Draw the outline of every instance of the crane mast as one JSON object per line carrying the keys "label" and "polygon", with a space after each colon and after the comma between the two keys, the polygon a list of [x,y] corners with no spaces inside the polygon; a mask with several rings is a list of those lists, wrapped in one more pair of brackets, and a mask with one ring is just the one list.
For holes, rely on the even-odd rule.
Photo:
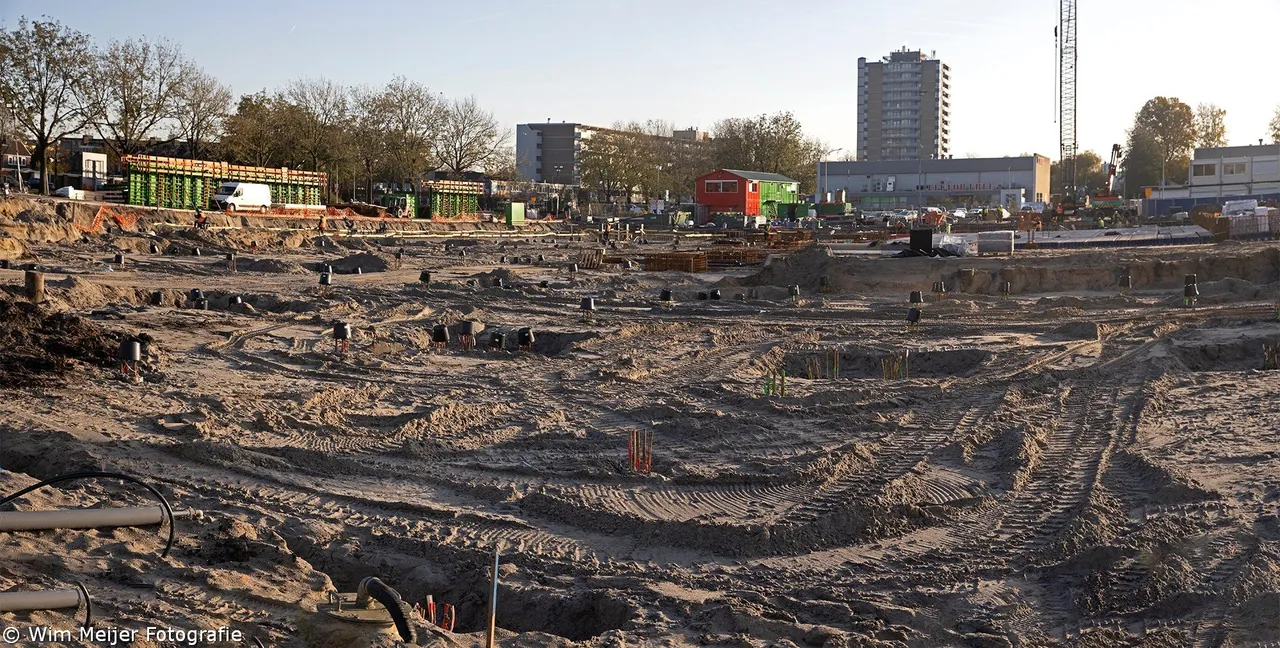
{"label": "crane mast", "polygon": [[1059,99],[1060,159],[1063,186],[1062,193],[1063,216],[1072,215],[1065,212],[1069,209],[1073,212],[1078,199],[1076,170],[1077,140],[1076,112],[1077,108],[1076,91],[1078,54],[1077,47],[1077,0],[1060,0],[1059,51]]}

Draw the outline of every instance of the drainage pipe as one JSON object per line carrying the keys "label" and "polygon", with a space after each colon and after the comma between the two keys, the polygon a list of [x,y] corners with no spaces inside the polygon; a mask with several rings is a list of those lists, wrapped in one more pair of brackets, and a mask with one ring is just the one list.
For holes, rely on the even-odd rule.
{"label": "drainage pipe", "polygon": [[169,522],[168,537],[161,557],[167,557],[175,538],[175,526],[173,510],[165,496],[152,486],[134,477],[125,474],[110,472],[90,471],[63,475],[47,479],[0,499],[0,507],[22,496],[45,486],[78,479],[107,478],[119,479],[140,485],[158,499],[161,507]]}
{"label": "drainage pipe", "polygon": [[[0,512],[0,532],[49,530],[60,529],[80,529],[145,526],[162,524],[165,518],[165,510],[158,506],[142,507],[87,509],[68,509],[29,511],[16,511]],[[174,518],[188,519],[194,517],[200,517],[203,513],[190,509],[173,511]]]}
{"label": "drainage pipe", "polygon": [[86,589],[80,583],[76,583],[74,589],[35,591],[18,591],[0,592],[0,612],[48,610],[71,608],[77,608],[83,603],[86,609],[86,615],[83,627],[87,628],[91,627],[92,617],[92,610],[90,600]]}

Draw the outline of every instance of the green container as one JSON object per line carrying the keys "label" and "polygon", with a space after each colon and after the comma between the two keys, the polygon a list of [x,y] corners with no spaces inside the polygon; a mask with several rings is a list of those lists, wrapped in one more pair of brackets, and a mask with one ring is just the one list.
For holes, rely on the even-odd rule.
{"label": "green container", "polygon": [[525,224],[525,203],[514,202],[506,204],[505,209],[505,219],[508,226],[517,226]]}

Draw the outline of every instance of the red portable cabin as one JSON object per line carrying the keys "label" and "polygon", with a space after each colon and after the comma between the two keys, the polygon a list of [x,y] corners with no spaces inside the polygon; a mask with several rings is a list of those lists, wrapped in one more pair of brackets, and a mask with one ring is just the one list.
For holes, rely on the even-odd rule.
{"label": "red portable cabin", "polygon": [[730,169],[720,169],[696,178],[695,186],[695,200],[700,205],[706,205],[709,213],[733,213],[751,216],[762,215],[761,183],[771,183],[771,190],[766,191],[770,196],[769,200],[777,202],[782,196],[772,189],[774,185],[790,185],[790,191],[794,193],[796,181],[778,174]]}

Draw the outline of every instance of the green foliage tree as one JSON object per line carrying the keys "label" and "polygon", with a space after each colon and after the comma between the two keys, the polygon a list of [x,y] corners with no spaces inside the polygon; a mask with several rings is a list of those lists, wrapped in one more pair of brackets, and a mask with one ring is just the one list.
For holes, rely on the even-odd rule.
{"label": "green foliage tree", "polygon": [[713,127],[714,161],[717,168],[730,168],[778,173],[799,180],[801,193],[813,192],[814,170],[823,150],[821,142],[805,136],[800,123],[789,111],[770,115],[760,115],[754,118],[732,118],[721,120]]}
{"label": "green foliage tree", "polygon": [[1128,141],[1121,167],[1124,178],[1125,195],[1129,198],[1143,198],[1143,187],[1159,186],[1161,178],[1161,159],[1163,150],[1158,142],[1146,131],[1131,129],[1128,136]]}
{"label": "green foliage tree", "polygon": [[1226,110],[1213,103],[1201,103],[1196,107],[1195,116],[1196,146],[1202,148],[1227,146],[1225,119]]}
{"label": "green foliage tree", "polygon": [[221,151],[227,160],[244,165],[271,167],[299,167],[303,159],[297,143],[299,139],[297,130],[301,117],[295,107],[288,103],[280,93],[270,95],[264,90],[254,94],[241,96],[236,111],[225,120]]}
{"label": "green foliage tree", "polygon": [[1159,185],[1162,177],[1169,183],[1181,184],[1185,182],[1191,152],[1197,141],[1196,117],[1191,107],[1175,98],[1157,97],[1148,101],[1137,114],[1133,125],[1129,132],[1129,139],[1123,164],[1126,190],[1130,197],[1139,197],[1142,187]]}
{"label": "green foliage tree", "polygon": [[[1104,161],[1095,151],[1086,151],[1076,155],[1076,182],[1078,187],[1082,187],[1085,192],[1093,194],[1105,188],[1108,175],[1107,165],[1109,161]],[[1061,187],[1066,180],[1061,175],[1063,171],[1061,161],[1054,161],[1051,166],[1051,187]]]}
{"label": "green foliage tree", "polygon": [[88,79],[93,60],[91,44],[88,36],[51,20],[28,21],[24,16],[13,30],[0,30],[0,101],[11,113],[17,126],[34,140],[33,160],[39,166],[43,190],[47,194],[50,187],[47,167],[50,149],[64,137],[82,129],[90,117],[81,94]]}

